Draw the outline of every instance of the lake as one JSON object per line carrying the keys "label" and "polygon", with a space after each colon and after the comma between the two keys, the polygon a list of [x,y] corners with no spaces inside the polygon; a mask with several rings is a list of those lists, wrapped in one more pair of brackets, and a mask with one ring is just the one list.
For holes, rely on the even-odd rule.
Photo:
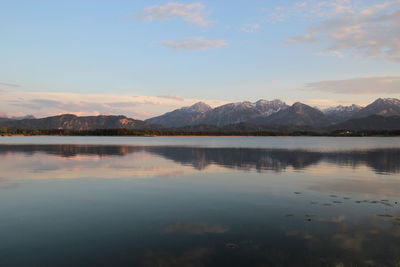
{"label": "lake", "polygon": [[0,266],[329,266],[400,266],[400,138],[354,137],[346,138],[316,137],[0,137]]}

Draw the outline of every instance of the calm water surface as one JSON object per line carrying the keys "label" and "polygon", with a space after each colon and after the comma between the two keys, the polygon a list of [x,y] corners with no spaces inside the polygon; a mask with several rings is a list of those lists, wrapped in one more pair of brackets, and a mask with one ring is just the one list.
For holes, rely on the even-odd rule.
{"label": "calm water surface", "polygon": [[190,137],[146,138],[92,137],[1,137],[0,142],[0,266],[400,266],[400,138],[321,138],[303,137],[281,138],[249,137]]}

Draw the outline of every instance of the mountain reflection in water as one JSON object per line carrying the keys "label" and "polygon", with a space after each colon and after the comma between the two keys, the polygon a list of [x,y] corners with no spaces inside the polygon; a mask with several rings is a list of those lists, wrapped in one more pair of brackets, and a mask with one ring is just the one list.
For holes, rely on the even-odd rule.
{"label": "mountain reflection in water", "polygon": [[400,266],[400,148],[392,148],[324,151],[293,149],[223,148],[180,146],[73,145],[0,145],[0,211],[2,215],[0,222],[0,266],[190,266],[194,267],[219,266]]}
{"label": "mountain reflection in water", "polygon": [[150,146],[146,147],[138,146],[98,146],[92,145],[88,146],[82,145],[0,145],[0,155],[5,155],[8,153],[22,153],[28,155],[38,153],[45,153],[51,155],[56,155],[62,157],[72,157],[81,155],[92,156],[125,156],[132,153],[141,152],[147,152],[176,162],[185,165],[189,165],[198,170],[202,170],[213,164],[229,168],[236,168],[242,170],[250,170],[254,169],[260,172],[267,170],[272,170],[278,172],[284,171],[289,167],[297,170],[301,170],[324,162],[334,164],[341,166],[350,166],[355,168],[359,166],[367,166],[376,172],[381,174],[388,173],[400,173],[400,149],[396,148],[390,149],[377,149],[367,150],[322,152],[302,150],[274,149],[230,148],[175,147],[173,146]]}

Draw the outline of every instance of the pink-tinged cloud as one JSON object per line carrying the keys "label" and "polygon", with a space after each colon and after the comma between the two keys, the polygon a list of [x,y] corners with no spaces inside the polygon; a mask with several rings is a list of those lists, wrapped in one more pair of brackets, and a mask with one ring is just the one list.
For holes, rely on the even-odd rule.
{"label": "pink-tinged cloud", "polygon": [[204,27],[210,25],[211,21],[207,19],[204,13],[205,6],[201,3],[192,3],[188,4],[174,3],[168,3],[164,5],[158,5],[145,7],[143,11],[139,14],[139,18],[149,21],[157,20],[162,21],[179,18],[185,21],[195,25]]}
{"label": "pink-tinged cloud", "polygon": [[286,39],[286,43],[303,43],[318,42],[325,43],[326,47],[323,52],[328,53],[328,52],[337,53],[342,56],[347,55],[354,55],[369,58],[381,59],[400,63],[400,1],[394,0],[362,8],[356,9],[351,12],[340,13],[336,16],[331,17],[309,28],[307,32],[301,35],[292,37]]}
{"label": "pink-tinged cloud", "polygon": [[189,106],[199,101],[203,101],[213,106],[221,105],[226,103],[226,101],[211,100],[203,99],[187,99],[177,96],[146,96],[128,95],[106,94],[87,94],[65,93],[43,92],[9,92],[0,98],[1,111],[11,115],[23,113],[24,114],[32,114],[36,117],[41,117],[69,113],[79,115],[98,115],[102,114],[123,115],[137,119],[146,119],[185,106]]}
{"label": "pink-tinged cloud", "polygon": [[340,80],[329,80],[310,83],[305,86],[310,90],[332,93],[341,94],[355,94],[353,95],[366,94],[378,95],[387,94],[396,94],[400,95],[400,76],[382,76],[378,77],[364,77],[348,79]]}
{"label": "pink-tinged cloud", "polygon": [[0,82],[0,86],[9,87],[21,87],[21,86],[20,84],[12,83],[4,82]]}

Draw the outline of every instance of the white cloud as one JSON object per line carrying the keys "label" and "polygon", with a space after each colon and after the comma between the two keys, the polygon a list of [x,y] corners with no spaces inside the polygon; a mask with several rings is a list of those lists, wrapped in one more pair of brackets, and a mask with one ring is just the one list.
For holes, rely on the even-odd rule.
{"label": "white cloud", "polygon": [[352,0],[329,0],[325,1],[317,0],[308,0],[306,1],[302,1],[295,4],[294,8],[301,12],[306,16],[315,16],[322,17],[335,15],[340,14],[353,12],[356,7],[356,1]]}
{"label": "white cloud", "polygon": [[356,9],[351,12],[338,12],[339,15],[331,17],[308,29],[305,34],[289,38],[285,41],[288,43],[300,43],[321,42],[325,43],[327,47],[324,52],[340,53],[340,55],[350,54],[367,57],[382,59],[396,62],[400,62],[400,0],[390,1]]}
{"label": "white cloud", "polygon": [[317,41],[315,34],[311,33],[307,33],[307,34],[297,36],[288,38],[285,41],[290,44],[291,43],[306,43],[313,42]]}
{"label": "white cloud", "polygon": [[11,87],[21,87],[21,85],[15,83],[1,82],[0,81],[0,86]]}
{"label": "white cloud", "polygon": [[2,95],[0,99],[0,104],[2,111],[14,116],[24,114],[32,114],[36,117],[41,117],[69,113],[80,115],[98,115],[102,114],[123,115],[137,119],[146,119],[184,106],[188,106],[200,101],[205,102],[212,106],[216,106],[227,103],[224,101],[201,99],[188,99],[177,96],[173,97],[153,96],[141,96],[126,94],[91,94],[69,93],[39,92],[30,92],[14,91]]}
{"label": "white cloud", "polygon": [[352,94],[356,95],[365,94],[373,94],[377,95],[388,94],[396,94],[400,95],[400,76],[382,76],[380,77],[364,77],[341,80],[331,80],[315,82],[307,84],[306,87],[310,90],[333,93],[340,94]]}
{"label": "white cloud", "polygon": [[189,22],[198,26],[207,26],[212,22],[205,18],[204,12],[205,6],[201,3],[182,4],[178,3],[168,3],[164,5],[157,5],[153,6],[145,7],[143,11],[139,16],[141,18],[148,21],[158,20],[163,21],[171,19],[181,18],[185,21]]}
{"label": "white cloud", "polygon": [[203,37],[193,37],[191,38],[187,38],[174,41],[165,41],[162,43],[166,46],[175,50],[207,50],[213,48],[217,48],[221,47],[228,46],[228,42],[224,40],[210,40],[206,39]]}
{"label": "white cloud", "polygon": [[267,20],[272,23],[275,23],[283,21],[291,17],[328,17],[346,13],[353,13],[358,7],[363,0],[306,0],[304,1],[298,1],[292,4],[285,6],[279,6],[274,8],[272,12],[268,14]]}
{"label": "white cloud", "polygon": [[245,32],[252,33],[258,32],[261,28],[261,25],[259,24],[244,24],[240,29],[240,30]]}
{"label": "white cloud", "polygon": [[185,101],[184,100],[181,96],[173,95],[160,95],[156,97],[170,99],[181,101]]}

